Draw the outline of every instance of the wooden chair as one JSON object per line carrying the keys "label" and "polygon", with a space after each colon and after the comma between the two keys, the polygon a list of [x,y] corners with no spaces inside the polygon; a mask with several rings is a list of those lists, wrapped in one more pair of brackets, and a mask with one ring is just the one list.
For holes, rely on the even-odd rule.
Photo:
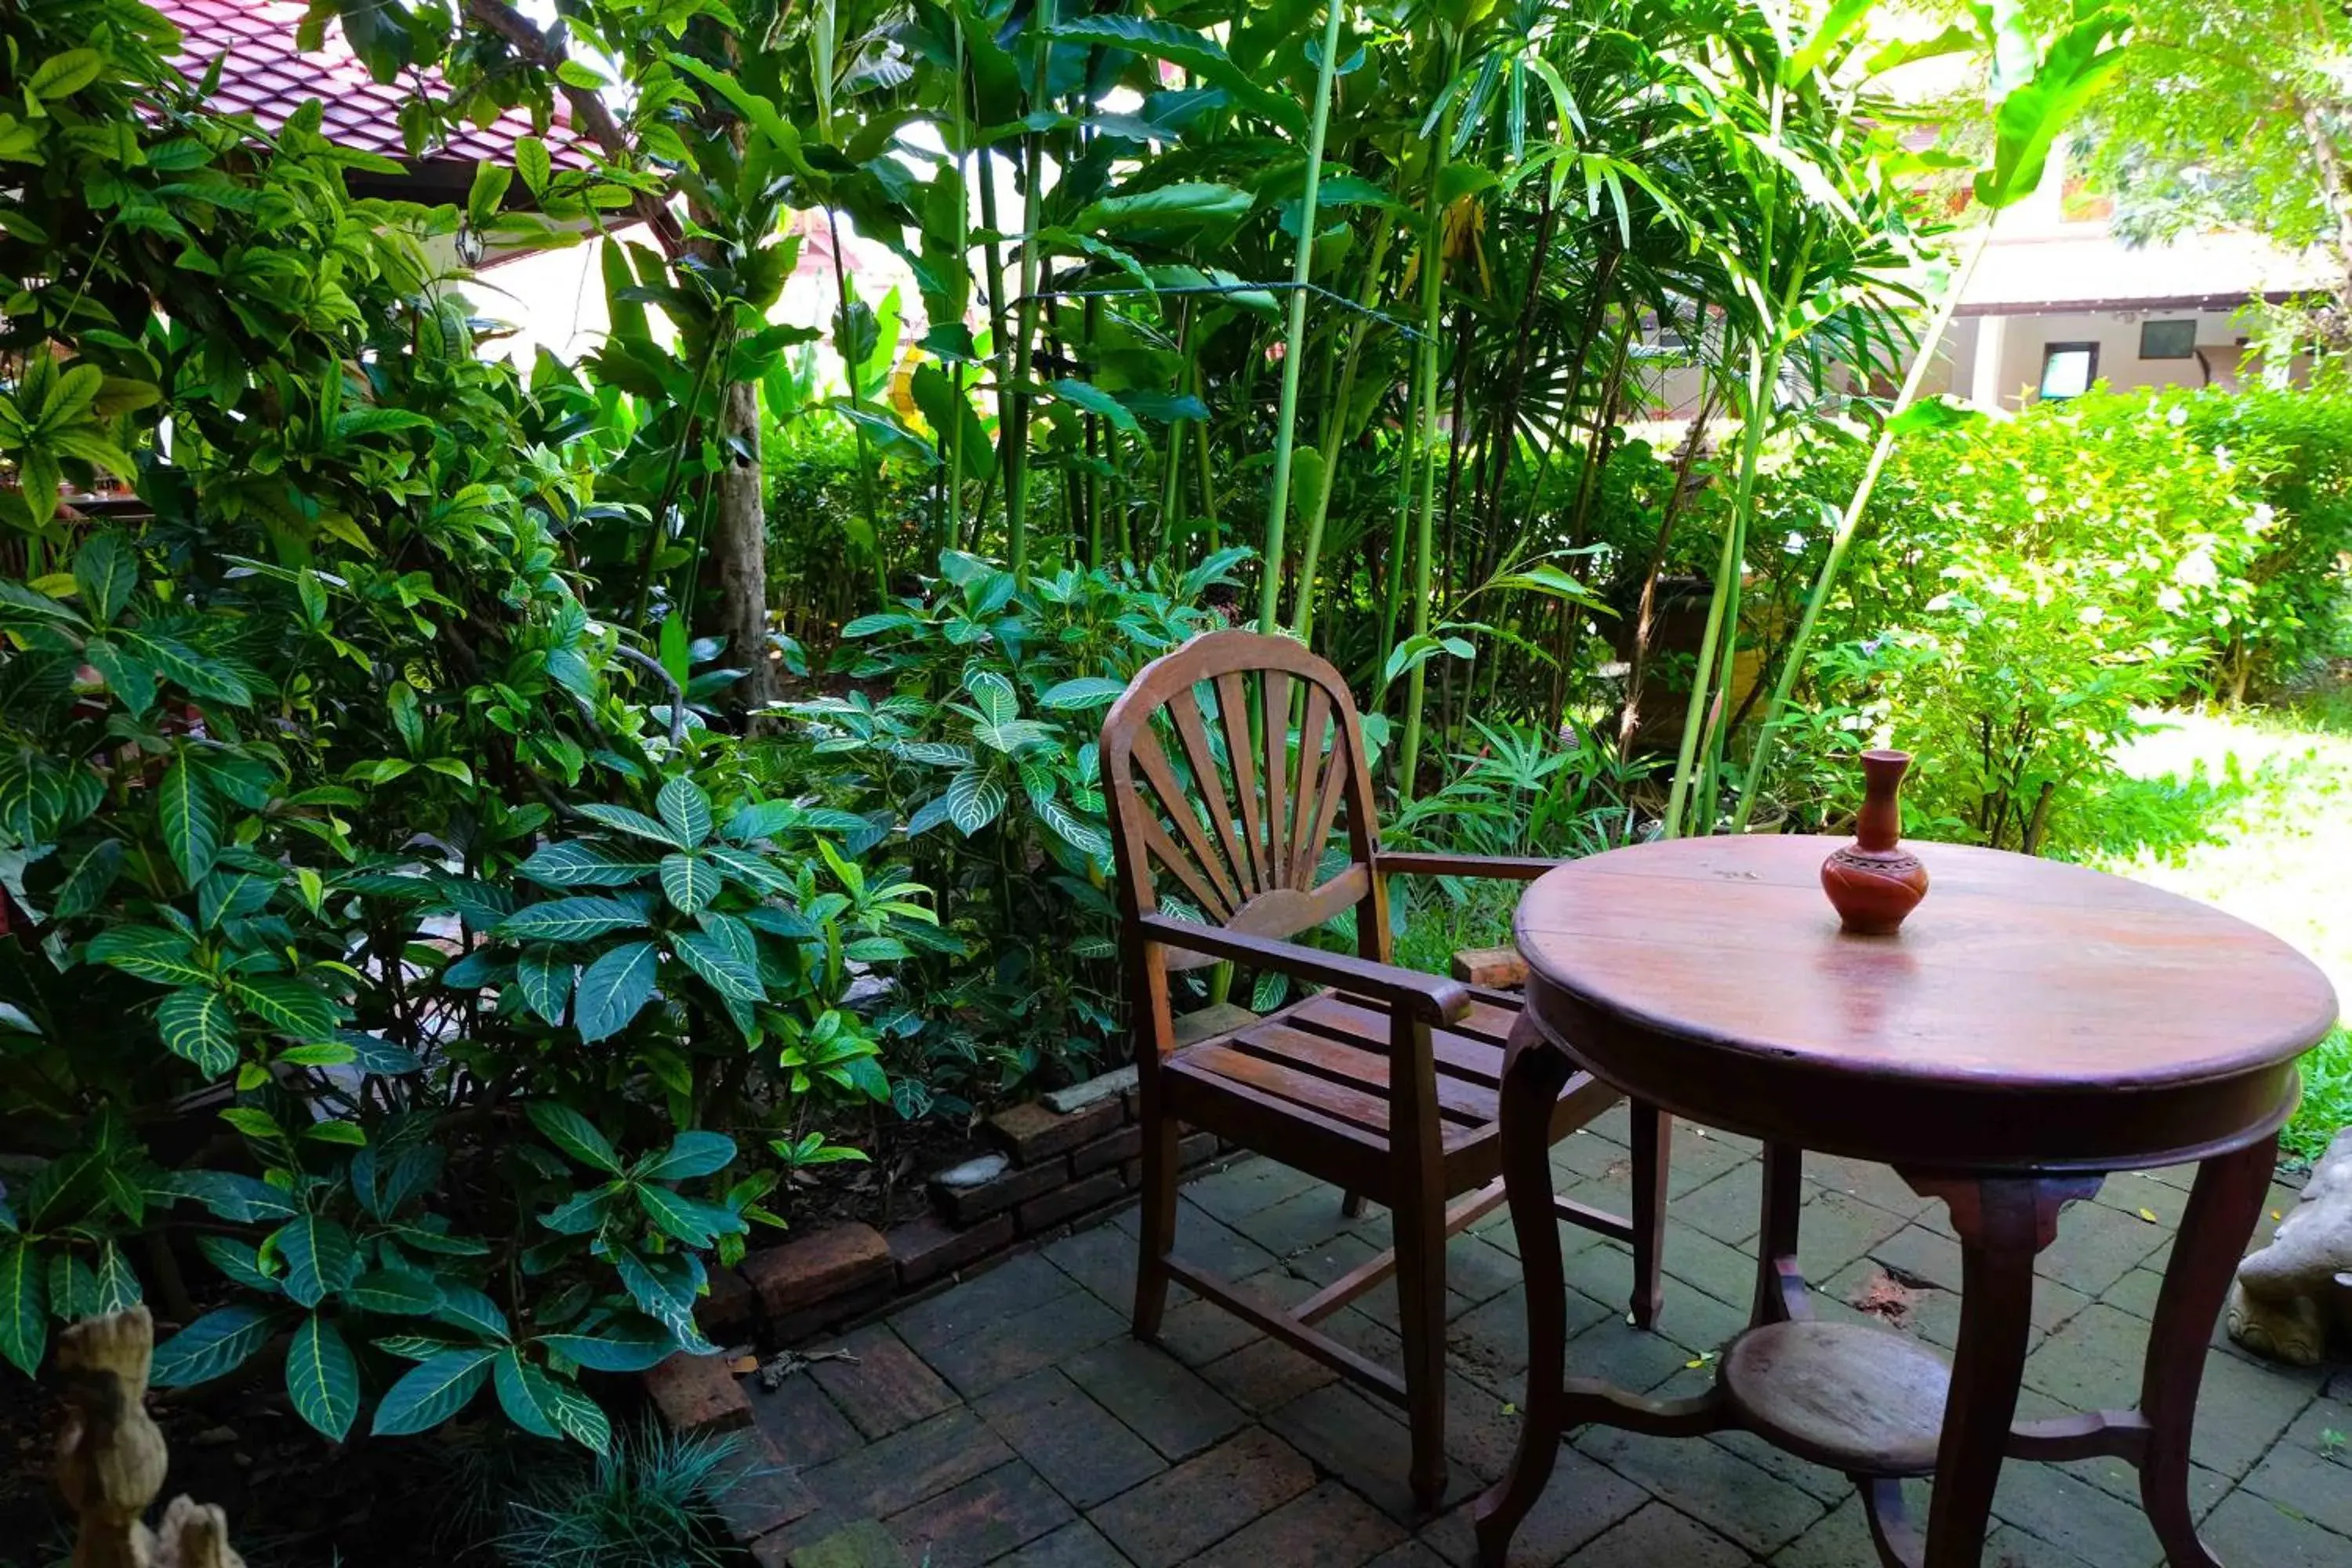
{"label": "wooden chair", "polygon": [[[1501,1203],[1496,1098],[1507,1037],[1520,1017],[1518,998],[1391,966],[1385,877],[1391,872],[1532,880],[1550,861],[1380,851],[1359,713],[1333,667],[1290,640],[1230,630],[1199,637],[1146,667],[1106,716],[1100,752],[1110,804],[1144,1134],[1141,1247],[1133,1326],[1138,1338],[1156,1337],[1172,1279],[1406,1409],[1412,1432],[1411,1484],[1423,1507],[1434,1507],[1444,1489],[1444,1375],[1446,1238]],[[1366,1196],[1391,1209],[1394,1247],[1288,1310],[1171,1257],[1176,1229],[1178,1133],[1185,1126],[1210,1131],[1342,1188],[1351,1211]],[[1170,973],[1225,961],[1325,989],[1243,1026],[1179,1045],[1171,1015]],[[1668,1151],[1665,1117],[1636,1108],[1633,1220],[1554,1198],[1561,1217],[1631,1243],[1634,1256],[1633,1318],[1646,1328],[1659,1309],[1659,1241]],[[1402,1377],[1313,1326],[1393,1274],[1398,1277],[1404,1361]],[[1621,1097],[1580,1072],[1559,1096],[1549,1129],[1555,1140],[1593,1119]],[[1288,941],[1353,910],[1356,957]],[[1322,863],[1335,825],[1345,828],[1348,863],[1333,871]],[[1181,900],[1197,919],[1169,912]]]}

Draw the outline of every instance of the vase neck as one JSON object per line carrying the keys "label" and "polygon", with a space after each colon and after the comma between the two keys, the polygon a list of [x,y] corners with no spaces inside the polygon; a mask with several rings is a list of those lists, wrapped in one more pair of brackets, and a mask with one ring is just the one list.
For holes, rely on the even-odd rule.
{"label": "vase neck", "polygon": [[1865,795],[1856,821],[1856,847],[1865,851],[1881,852],[1895,849],[1900,839],[1899,788],[1911,759],[1904,752],[1873,752],[1863,754],[1862,763],[1865,778]]}

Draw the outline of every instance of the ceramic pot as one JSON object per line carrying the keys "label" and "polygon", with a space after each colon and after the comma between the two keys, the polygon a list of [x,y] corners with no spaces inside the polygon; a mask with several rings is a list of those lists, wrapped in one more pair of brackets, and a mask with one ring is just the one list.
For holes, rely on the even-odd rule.
{"label": "ceramic pot", "polygon": [[1866,795],[1858,817],[1855,841],[1832,852],[1821,868],[1822,887],[1848,934],[1893,935],[1928,891],[1928,873],[1919,858],[1900,846],[1899,787],[1912,758],[1901,751],[1875,750],[1862,753]]}

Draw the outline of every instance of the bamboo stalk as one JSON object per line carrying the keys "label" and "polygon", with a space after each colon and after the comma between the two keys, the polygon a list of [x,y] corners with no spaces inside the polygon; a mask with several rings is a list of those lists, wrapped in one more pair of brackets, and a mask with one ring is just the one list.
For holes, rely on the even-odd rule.
{"label": "bamboo stalk", "polygon": [[[1415,532],[1413,637],[1427,635],[1430,618],[1433,545],[1438,405],[1438,335],[1442,312],[1444,237],[1442,177],[1454,130],[1458,97],[1450,95],[1430,148],[1422,275],[1422,384],[1419,499]],[[1415,663],[1409,677],[1404,732],[1400,753],[1399,800],[1407,805],[1413,799],[1422,734],[1427,660]],[[1459,39],[1448,37],[1444,80],[1449,84],[1458,66]]]}
{"label": "bamboo stalk", "polygon": [[[1321,168],[1343,9],[1339,0],[1328,0],[1316,95],[1309,127],[1304,184],[1300,203],[1300,230],[1294,258],[1283,376],[1261,580],[1258,630],[1266,635],[1276,631],[1288,509],[1298,387],[1303,368],[1307,293],[1317,227]],[[1310,583],[1302,585],[1302,593],[1312,595]]]}

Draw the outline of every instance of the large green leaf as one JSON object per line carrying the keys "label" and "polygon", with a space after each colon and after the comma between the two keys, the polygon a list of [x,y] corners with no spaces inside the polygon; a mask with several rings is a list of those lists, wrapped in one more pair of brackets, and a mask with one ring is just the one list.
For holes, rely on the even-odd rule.
{"label": "large green leaf", "polygon": [[689,777],[680,776],[665,783],[657,795],[656,807],[662,821],[685,848],[697,847],[709,837],[713,823],[709,797]]}
{"label": "large green leaf", "polygon": [[551,1391],[544,1375],[522,1359],[518,1350],[509,1348],[501,1352],[494,1363],[494,1385],[500,1406],[516,1425],[532,1435],[552,1439],[562,1435],[553,1417]]}
{"label": "large green leaf", "polygon": [[344,1438],[357,1413],[359,1399],[358,1368],[352,1352],[336,1327],[311,1312],[296,1330],[288,1349],[285,1383],[297,1413],[318,1431],[339,1443]]}
{"label": "large green leaf", "polygon": [[738,1149],[732,1139],[713,1131],[692,1130],[679,1132],[663,1152],[642,1163],[634,1173],[636,1179],[649,1181],[677,1181],[715,1174],[733,1162]]}
{"label": "large green leaf", "polygon": [[593,1333],[562,1333],[541,1336],[536,1342],[546,1351],[589,1370],[614,1373],[629,1373],[646,1370],[660,1363],[677,1348],[668,1330],[649,1320],[637,1319],[614,1323]]}
{"label": "large green leaf", "polygon": [[122,533],[110,530],[91,534],[76,553],[72,570],[79,589],[83,615],[93,624],[102,626],[111,623],[126,605],[136,584],[139,567],[135,551]]}
{"label": "large green leaf", "polygon": [[688,848],[694,846],[684,842],[664,824],[627,807],[592,803],[577,806],[580,814],[616,830],[677,848]]}
{"label": "large green leaf", "polygon": [[1256,78],[1235,66],[1223,47],[1209,36],[1160,20],[1125,14],[1080,15],[1056,23],[1053,33],[1058,40],[1126,50],[1148,58],[1167,61],[1189,70],[1208,84],[1222,89],[1255,113],[1294,134],[1306,130],[1305,110],[1297,100],[1267,87]]}
{"label": "large green leaf", "polygon": [[95,910],[118,877],[124,855],[122,841],[113,837],[100,839],[83,854],[50,899],[50,911],[57,919],[71,919]]}
{"label": "large green leaf", "polygon": [[986,773],[975,769],[961,773],[951,781],[944,797],[948,817],[968,837],[995,819],[1004,807],[1006,797],[1002,786]]}
{"label": "large green leaf", "polygon": [[1116,428],[1131,434],[1140,431],[1140,426],[1133,412],[1109,393],[1088,383],[1071,378],[1063,378],[1053,383],[1053,391],[1064,400],[1088,413],[1103,417]]}
{"label": "large green leaf", "polygon": [[551,944],[536,943],[526,946],[516,959],[517,984],[530,1009],[550,1025],[562,1026],[573,981],[575,965],[572,958]]}
{"label": "large green leaf", "polygon": [[705,1249],[714,1245],[719,1235],[740,1234],[746,1223],[729,1210],[687,1198],[667,1188],[648,1184],[635,1186],[635,1194],[645,1213],[661,1231],[690,1247]]}
{"label": "large green leaf", "polygon": [[654,995],[658,964],[657,948],[649,942],[630,942],[606,951],[583,971],[575,985],[573,1024],[583,1041],[591,1044],[608,1037],[626,1026]]}
{"label": "large green leaf", "polygon": [[217,1079],[231,1070],[236,1063],[236,1034],[233,1013],[227,999],[216,992],[192,988],[172,992],[157,1007],[157,1023],[163,1043],[174,1054],[194,1064],[207,1079]]}
{"label": "large green leaf", "polygon": [[724,999],[748,1003],[766,1001],[767,997],[755,963],[749,962],[728,941],[707,932],[680,932],[671,940],[674,954]]}
{"label": "large green leaf", "polygon": [[152,1380],[159,1387],[188,1386],[214,1379],[234,1370],[266,1344],[280,1321],[275,1313],[253,1304],[237,1303],[208,1312],[154,1350]]}
{"label": "large green leaf", "polygon": [[289,975],[258,975],[250,980],[230,981],[227,993],[237,1006],[278,1034],[313,1039],[332,1036],[341,1023],[341,1008],[336,1000],[299,977]]}
{"label": "large green leaf", "polygon": [[541,1374],[543,1386],[533,1385],[535,1393],[540,1394],[550,1415],[567,1436],[601,1456],[608,1451],[611,1435],[609,1419],[593,1399],[572,1384],[550,1374]]}
{"label": "large green leaf", "polygon": [[220,823],[218,803],[201,773],[183,755],[167,769],[155,795],[158,823],[167,849],[188,886],[194,887],[209,871],[219,848]]}
{"label": "large green leaf", "polygon": [[153,927],[117,927],[94,936],[86,949],[88,957],[147,980],[173,986],[206,986],[215,983],[215,977],[195,963],[187,938]]}
{"label": "large green leaf", "polygon": [[113,1240],[102,1242],[94,1275],[96,1289],[95,1311],[101,1314],[126,1310],[142,1302],[143,1292],[136,1275]]}
{"label": "large green leaf", "polygon": [[38,1258],[29,1242],[14,1236],[0,1237],[0,1353],[28,1377],[36,1374],[40,1367],[47,1346],[47,1321]]}
{"label": "large green leaf", "polygon": [[614,899],[602,896],[575,896],[542,901],[519,910],[499,923],[497,935],[520,942],[581,942],[618,930],[646,925],[646,919],[635,907]]}
{"label": "large green leaf", "polygon": [[699,912],[720,890],[721,878],[714,864],[698,855],[677,853],[664,858],[660,867],[660,881],[668,901],[681,912],[690,915]]}
{"label": "large green leaf", "polygon": [[630,859],[593,844],[576,840],[543,845],[517,868],[520,875],[543,885],[557,888],[621,886],[636,881],[656,867],[653,859]]}
{"label": "large green leaf", "polygon": [[543,1100],[530,1102],[525,1111],[535,1127],[554,1144],[578,1162],[615,1176],[624,1170],[615,1150],[601,1131],[581,1112],[558,1101]]}
{"label": "large green leaf", "polygon": [[372,1421],[371,1432],[382,1436],[409,1435],[436,1427],[463,1410],[488,1378],[490,1365],[500,1352],[489,1348],[439,1352],[413,1367],[387,1391]]}
{"label": "large green leaf", "polygon": [[351,1235],[338,1221],[305,1213],[295,1216],[274,1234],[277,1249],[288,1265],[284,1287],[287,1295],[302,1307],[315,1307],[328,1293],[341,1289],[357,1273],[359,1261]]}
{"label": "large green leaf", "polygon": [[1254,205],[1249,193],[1226,184],[1205,183],[1180,183],[1127,195],[1107,197],[1085,208],[1076,221],[1080,227],[1119,231],[1191,229],[1237,221]]}
{"label": "large green leaf", "polygon": [[358,1277],[344,1289],[343,1300],[350,1307],[369,1312],[396,1316],[423,1316],[436,1312],[444,1302],[444,1291],[431,1280],[419,1275],[391,1269],[377,1269]]}

